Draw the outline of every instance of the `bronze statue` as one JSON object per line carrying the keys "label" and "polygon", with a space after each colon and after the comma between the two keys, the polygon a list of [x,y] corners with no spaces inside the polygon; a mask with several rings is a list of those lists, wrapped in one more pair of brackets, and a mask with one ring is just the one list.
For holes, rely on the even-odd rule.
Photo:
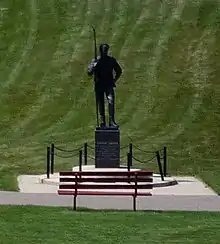
{"label": "bronze statue", "polygon": [[105,108],[105,95],[108,101],[109,113],[109,126],[113,128],[117,128],[119,127],[115,121],[115,95],[114,88],[116,87],[116,83],[122,74],[122,70],[116,59],[113,57],[108,55],[109,48],[109,44],[101,44],[99,48],[100,56],[94,58],[88,66],[88,75],[90,76],[94,75],[96,99],[98,105],[101,122],[99,126],[103,128],[106,127]]}

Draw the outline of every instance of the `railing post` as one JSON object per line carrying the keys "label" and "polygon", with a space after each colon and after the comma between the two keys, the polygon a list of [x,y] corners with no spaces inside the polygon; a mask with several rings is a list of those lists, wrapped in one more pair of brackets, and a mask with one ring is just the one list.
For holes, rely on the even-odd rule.
{"label": "railing post", "polygon": [[127,153],[127,170],[130,171],[130,165],[131,167],[130,163],[131,157],[130,153]]}
{"label": "railing post", "polygon": [[79,153],[79,170],[81,173],[82,169],[82,150],[80,150]]}
{"label": "railing post", "polygon": [[53,142],[51,145],[51,174],[54,174],[54,157],[55,147]]}
{"label": "railing post", "polygon": [[132,166],[132,162],[133,152],[133,147],[131,142],[129,145],[129,151],[131,159],[130,160],[130,166]]}
{"label": "railing post", "polygon": [[164,177],[163,174],[161,161],[159,151],[157,151],[156,154],[158,164],[159,170],[161,176],[161,180],[164,181]]}
{"label": "railing post", "polygon": [[84,143],[84,165],[87,165],[87,161],[88,157],[87,152],[88,147],[87,143]]}
{"label": "railing post", "polygon": [[47,150],[47,170],[46,168],[47,179],[51,178],[50,177],[50,148],[48,145]]}
{"label": "railing post", "polygon": [[166,178],[167,174],[167,149],[168,148],[164,147],[163,157],[164,165],[163,165],[164,167],[163,172],[164,170],[164,175]]}
{"label": "railing post", "polygon": [[[130,171],[130,157],[131,157],[129,152],[128,154],[127,152],[127,169],[129,173]],[[130,183],[130,175],[128,175],[128,183]]]}
{"label": "railing post", "polygon": [[137,186],[138,181],[137,177],[137,173],[135,173],[135,192],[133,196],[133,210],[136,211],[136,202],[137,192],[138,184]]}

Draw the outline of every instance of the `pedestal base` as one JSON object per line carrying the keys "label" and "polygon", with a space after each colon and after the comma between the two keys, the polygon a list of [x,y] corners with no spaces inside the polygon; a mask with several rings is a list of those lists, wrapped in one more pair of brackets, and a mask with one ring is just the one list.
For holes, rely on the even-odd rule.
{"label": "pedestal base", "polygon": [[120,130],[118,129],[107,128],[101,129],[103,128],[97,128],[95,131],[95,167],[98,168],[119,168],[120,166]]}

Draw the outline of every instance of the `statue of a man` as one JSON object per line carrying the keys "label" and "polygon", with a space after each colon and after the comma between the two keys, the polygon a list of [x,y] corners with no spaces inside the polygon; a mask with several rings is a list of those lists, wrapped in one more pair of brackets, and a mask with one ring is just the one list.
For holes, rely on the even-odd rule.
{"label": "statue of a man", "polygon": [[120,77],[122,73],[122,69],[114,57],[108,55],[109,48],[109,44],[101,44],[99,48],[100,54],[95,61],[94,58],[88,66],[88,75],[90,76],[94,75],[95,84],[95,88],[99,110],[100,118],[101,120],[100,127],[106,127],[105,110],[105,104],[104,99],[106,95],[108,103],[109,111],[109,127],[119,128],[115,121],[115,95],[114,90],[117,81]]}

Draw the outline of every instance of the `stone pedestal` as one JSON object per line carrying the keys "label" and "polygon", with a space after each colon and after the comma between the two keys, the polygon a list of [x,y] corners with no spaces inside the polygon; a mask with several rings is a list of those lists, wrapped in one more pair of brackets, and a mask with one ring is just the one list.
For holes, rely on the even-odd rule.
{"label": "stone pedestal", "polygon": [[104,128],[105,129],[97,128],[95,131],[95,167],[98,168],[119,168],[120,166],[120,130],[118,129]]}

